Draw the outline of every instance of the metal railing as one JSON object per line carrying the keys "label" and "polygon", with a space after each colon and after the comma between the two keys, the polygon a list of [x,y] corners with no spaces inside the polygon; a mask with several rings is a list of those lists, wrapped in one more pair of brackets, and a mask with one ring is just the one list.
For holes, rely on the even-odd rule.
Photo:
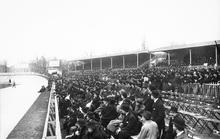
{"label": "metal railing", "polygon": [[45,124],[44,128],[43,135],[42,139],[61,139],[62,137],[61,138],[61,133],[59,117],[58,104],[58,100],[55,94],[55,84],[53,81],[52,86],[49,99],[47,115],[46,117]]}

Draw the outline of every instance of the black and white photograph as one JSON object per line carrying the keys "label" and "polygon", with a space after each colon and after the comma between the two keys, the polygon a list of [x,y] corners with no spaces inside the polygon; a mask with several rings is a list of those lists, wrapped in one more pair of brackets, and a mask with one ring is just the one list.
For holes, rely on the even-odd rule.
{"label": "black and white photograph", "polygon": [[0,139],[220,139],[220,0],[61,0],[0,0]]}

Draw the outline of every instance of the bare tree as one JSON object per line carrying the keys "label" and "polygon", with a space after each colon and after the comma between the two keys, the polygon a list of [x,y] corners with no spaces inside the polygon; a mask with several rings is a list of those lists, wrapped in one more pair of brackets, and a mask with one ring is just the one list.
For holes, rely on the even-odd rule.
{"label": "bare tree", "polygon": [[69,67],[68,63],[69,65],[68,61],[65,60],[61,60],[60,67],[63,75],[64,75],[68,72],[69,68]]}
{"label": "bare tree", "polygon": [[47,70],[47,63],[48,63],[45,57],[43,56],[39,59],[37,58],[35,62],[32,63],[32,71],[40,73],[45,74]]}

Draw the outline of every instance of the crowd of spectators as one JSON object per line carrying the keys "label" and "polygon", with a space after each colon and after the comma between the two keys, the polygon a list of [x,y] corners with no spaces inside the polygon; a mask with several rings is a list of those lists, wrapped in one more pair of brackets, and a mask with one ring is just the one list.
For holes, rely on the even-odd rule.
{"label": "crowd of spectators", "polygon": [[[165,67],[170,66],[175,67],[188,66],[190,65],[189,58],[187,59],[183,59],[179,58],[173,59],[171,57],[170,64],[169,66],[168,61],[167,59],[163,59],[162,61],[158,62],[156,66],[159,67]],[[206,62],[207,64],[208,65],[215,65],[216,61],[215,63],[215,58],[211,57],[206,57],[200,56],[202,57],[193,57],[192,60],[191,66],[195,66],[204,65]],[[220,58],[218,58],[218,60],[219,62]]]}
{"label": "crowd of spectators", "polygon": [[[220,69],[208,68],[199,68],[167,67],[165,68],[138,69],[132,70],[105,70],[91,71],[75,74],[74,73],[65,75],[59,78],[56,82],[56,92],[59,99],[59,107],[62,124],[67,134],[66,138],[71,139],[88,139],[92,138],[103,139],[113,137],[116,139],[126,139],[131,136],[139,134],[137,139],[142,139],[142,137],[146,135],[144,130],[149,130],[153,128],[159,128],[158,132],[150,132],[153,139],[161,136],[161,131],[165,131],[164,117],[165,118],[164,108],[160,94],[164,87],[163,88],[164,83],[176,85],[177,84],[200,83],[198,84],[209,83],[220,83]],[[151,123],[149,128],[145,123]],[[173,86],[168,89],[174,91]],[[183,122],[179,119],[175,122]],[[156,102],[158,102],[158,106],[155,106]],[[164,138],[168,136],[163,135]],[[180,128],[182,132],[182,127]]]}

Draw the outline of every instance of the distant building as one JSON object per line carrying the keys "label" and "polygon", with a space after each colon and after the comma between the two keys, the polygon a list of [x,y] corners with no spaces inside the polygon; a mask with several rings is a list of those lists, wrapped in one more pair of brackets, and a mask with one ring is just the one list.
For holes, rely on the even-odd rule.
{"label": "distant building", "polygon": [[0,73],[4,73],[7,72],[7,62],[3,61],[0,61]]}
{"label": "distant building", "polygon": [[5,65],[0,65],[0,73],[4,73],[7,72],[7,66]]}
{"label": "distant building", "polygon": [[9,72],[31,72],[31,67],[30,69],[29,63],[20,63],[18,64],[17,64],[13,66],[9,67]]}
{"label": "distant building", "polygon": [[51,74],[55,73],[61,75],[62,75],[62,71],[60,65],[60,60],[52,60],[50,61],[49,61],[47,69],[49,74]]}

